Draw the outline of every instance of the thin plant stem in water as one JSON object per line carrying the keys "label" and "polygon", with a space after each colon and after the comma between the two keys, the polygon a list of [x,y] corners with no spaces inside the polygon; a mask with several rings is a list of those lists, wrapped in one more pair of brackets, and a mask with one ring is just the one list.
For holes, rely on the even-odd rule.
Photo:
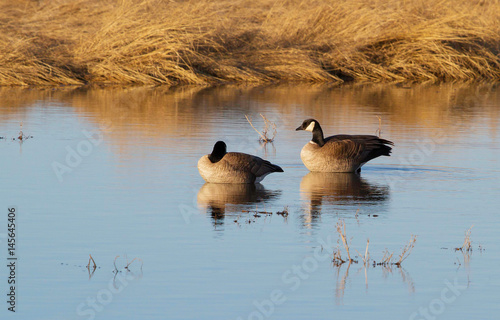
{"label": "thin plant stem in water", "polygon": [[344,220],[339,220],[336,227],[337,229],[337,231],[341,238],[343,244],[348,256],[348,261],[350,262],[355,261],[351,258],[350,253],[350,251],[346,234],[346,228]]}
{"label": "thin plant stem in water", "polygon": [[[263,130],[262,133],[257,130],[250,119],[246,114],[245,117],[251,126],[259,135],[260,136],[259,141],[266,143],[269,142],[273,142],[277,132],[276,124],[275,123],[268,120],[264,115],[260,114],[264,121],[264,125],[265,125]],[[271,128],[272,128],[273,132],[273,136],[272,137],[268,137],[268,133]]]}
{"label": "thin plant stem in water", "polygon": [[456,251],[460,250],[464,252],[472,252],[472,242],[470,237],[471,235],[471,229],[472,229],[474,225],[473,225],[465,232],[465,236],[464,241],[462,246],[458,248],[455,248]]}
{"label": "thin plant stem in water", "polygon": [[382,122],[382,118],[380,116],[376,115],[377,119],[378,117],[379,124],[378,129],[376,131],[378,137],[380,138],[382,131],[381,132]]}
{"label": "thin plant stem in water", "polygon": [[409,242],[403,249],[400,255],[399,254],[399,258],[398,262],[394,263],[398,266],[400,266],[403,261],[409,256],[415,245],[417,236],[415,235],[411,235],[411,238]]}
{"label": "thin plant stem in water", "polygon": [[87,267],[89,270],[90,268],[91,261],[93,264],[93,269],[97,269],[95,268],[97,267],[95,262],[92,256],[91,255],[90,253],[89,256],[89,261]]}

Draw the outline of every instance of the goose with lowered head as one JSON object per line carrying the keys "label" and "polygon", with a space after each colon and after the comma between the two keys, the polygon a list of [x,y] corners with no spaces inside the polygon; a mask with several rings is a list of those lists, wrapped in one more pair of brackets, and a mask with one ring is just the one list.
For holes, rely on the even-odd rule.
{"label": "goose with lowered head", "polygon": [[200,174],[206,182],[217,183],[258,183],[264,179],[268,174],[275,172],[283,172],[282,168],[269,162],[259,157],[243,153],[233,152],[227,152],[226,145],[223,141],[218,141],[214,146],[212,153],[201,157],[198,162],[198,168]]}

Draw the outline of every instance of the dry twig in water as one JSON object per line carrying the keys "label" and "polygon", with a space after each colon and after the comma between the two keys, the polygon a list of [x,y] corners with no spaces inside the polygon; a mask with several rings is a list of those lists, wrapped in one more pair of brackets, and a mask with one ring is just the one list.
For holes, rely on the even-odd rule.
{"label": "dry twig in water", "polygon": [[399,258],[398,262],[395,263],[395,265],[400,266],[401,264],[410,254],[415,245],[417,236],[415,235],[411,235],[411,238],[409,242],[403,249],[400,255],[399,254]]}
{"label": "dry twig in water", "polygon": [[[22,121],[20,125],[20,130],[18,138],[17,136],[17,140],[18,140],[22,142],[25,140],[32,138],[33,138],[33,136],[25,135],[22,130],[23,125]],[[13,138],[13,140],[16,140],[16,138]],[[1,140],[1,136],[0,138]]]}
{"label": "dry twig in water", "polygon": [[116,261],[118,257],[119,257],[121,256],[117,255],[114,260],[114,264],[115,270],[113,271],[118,272],[118,270],[116,266]]}
{"label": "dry twig in water", "polygon": [[346,262],[345,261],[341,256],[341,252],[340,248],[335,249],[337,250],[334,249],[333,253],[333,257],[332,261],[335,266],[339,266]]}
{"label": "dry twig in water", "polygon": [[141,270],[143,265],[143,260],[139,258],[135,257],[136,258],[132,259],[132,261],[125,266],[125,269],[129,270],[128,267],[136,260],[140,261],[141,263]]}
{"label": "dry twig in water", "polygon": [[388,249],[387,248],[384,252],[384,255],[381,262],[377,264],[382,265],[390,265],[392,260],[393,254],[388,251]]}
{"label": "dry twig in water", "polygon": [[[141,270],[143,266],[143,260],[139,258],[136,257],[129,262],[127,257],[127,264],[124,268],[129,271],[131,271],[127,268],[136,260],[141,261]],[[121,255],[117,255],[114,260],[114,265],[115,269],[114,271],[115,273],[118,272],[118,269],[116,265],[116,261],[120,256]]]}
{"label": "dry twig in water", "polygon": [[[251,126],[259,135],[260,136],[259,141],[266,143],[269,142],[273,142],[277,132],[276,124],[275,123],[268,120],[264,115],[260,114],[264,121],[265,126],[261,134],[254,126],[250,118],[246,115],[245,116],[245,117]],[[268,136],[268,133],[271,128],[273,131],[273,135],[270,139]]]}
{"label": "dry twig in water", "polygon": [[348,243],[346,235],[345,223],[343,220],[339,220],[336,227],[337,231],[339,234],[342,240],[342,242],[347,253],[349,262],[353,262],[354,261],[350,256],[350,252]]}
{"label": "dry twig in water", "polygon": [[[393,262],[393,258],[394,254],[387,249],[383,252],[383,256],[379,263],[373,259],[373,266],[377,266],[389,267],[392,265],[396,265],[397,267],[401,267],[402,262],[409,256],[411,252],[415,245],[417,236],[412,235],[409,243],[404,246],[397,262]],[[349,244],[347,238],[346,232],[346,228],[344,220],[340,219],[336,226],[336,230],[339,235],[348,257],[345,261],[341,255],[341,250],[339,246],[333,251],[333,262],[335,266],[341,266],[344,262],[354,263],[358,263],[358,261],[351,258]],[[366,266],[370,263],[370,259],[369,246],[370,241],[367,238],[367,242],[364,255],[360,254],[356,249],[354,249],[357,253],[359,257],[363,260],[364,265]]]}
{"label": "dry twig in water", "polygon": [[376,115],[377,119],[378,117],[379,122],[379,126],[376,132],[378,137],[380,138],[381,134],[382,120],[382,118],[380,116]]}
{"label": "dry twig in water", "polygon": [[369,239],[367,239],[367,245],[366,247],[364,256],[362,256],[356,249],[356,253],[357,251],[359,258],[360,256],[363,261],[365,266],[369,263],[369,254],[368,250],[369,244]]}
{"label": "dry twig in water", "polygon": [[285,218],[287,217],[289,213],[288,210],[288,206],[285,206],[283,210],[284,211],[279,211],[275,214],[283,216]]}
{"label": "dry twig in water", "polygon": [[470,238],[471,232],[472,227],[473,229],[473,224],[465,233],[465,237],[464,242],[462,246],[458,248],[455,248],[456,251],[460,250],[464,252],[472,252],[472,243]]}
{"label": "dry twig in water", "polygon": [[89,261],[87,267],[88,268],[90,268],[90,264],[92,260],[93,265],[93,269],[96,269],[96,264],[92,256],[91,255],[90,253],[89,256]]}

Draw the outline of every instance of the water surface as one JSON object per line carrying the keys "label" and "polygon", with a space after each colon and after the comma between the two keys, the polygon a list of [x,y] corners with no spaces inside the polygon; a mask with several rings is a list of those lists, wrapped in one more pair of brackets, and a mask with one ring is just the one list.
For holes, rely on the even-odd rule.
{"label": "water surface", "polygon": [[[53,89],[0,89],[0,103],[1,213],[2,258],[5,262],[7,207],[17,206],[19,223],[18,303],[16,316],[23,319],[137,319],[305,319],[360,318],[421,319],[427,314],[440,319],[470,318],[493,319],[499,310],[497,295],[500,285],[496,272],[500,259],[498,201],[500,190],[499,149],[500,91],[496,85],[445,85],[437,86],[361,86],[329,87],[321,86],[231,87],[212,88],[186,87],[173,90],[158,88]],[[376,159],[364,166],[361,175],[309,173],[300,160],[300,150],[311,138],[309,133],[294,130],[306,118],[318,118],[326,134],[377,134],[381,118],[381,136],[394,142],[393,156]],[[216,140],[225,140],[229,150],[259,155],[281,166],[285,172],[269,175],[260,186],[205,185],[195,166],[201,156],[210,152]],[[368,237],[370,257],[380,262],[386,249],[397,257],[412,235],[417,235],[417,244],[401,267],[363,266],[363,262],[337,267],[332,264],[333,250],[341,245],[335,228],[340,219],[344,221],[353,256],[364,252]],[[249,115],[258,129],[263,128],[262,114],[277,125],[277,135],[273,144],[260,145],[257,134],[244,118]],[[473,253],[467,256],[452,249],[463,244],[465,231],[472,226]],[[0,268],[1,289],[7,294],[7,267]],[[91,253],[98,267],[90,276],[86,266]],[[20,132],[34,137],[23,142],[13,140]],[[124,268],[134,257],[141,258],[129,265],[129,272]],[[5,304],[0,314],[11,316]],[[287,208],[288,216],[276,215]],[[115,264],[121,272],[115,278]]]}

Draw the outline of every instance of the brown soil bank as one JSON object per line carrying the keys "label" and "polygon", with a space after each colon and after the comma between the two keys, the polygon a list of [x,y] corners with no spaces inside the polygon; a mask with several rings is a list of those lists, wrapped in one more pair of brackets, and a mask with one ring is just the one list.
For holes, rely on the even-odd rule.
{"label": "brown soil bank", "polygon": [[371,81],[500,81],[500,2],[496,0],[309,0],[194,0],[190,1],[128,0],[119,1],[83,0],[6,0],[0,2],[0,85],[43,85],[105,83],[126,84],[208,84],[230,82],[247,82],[256,83],[286,81],[313,82]]}

